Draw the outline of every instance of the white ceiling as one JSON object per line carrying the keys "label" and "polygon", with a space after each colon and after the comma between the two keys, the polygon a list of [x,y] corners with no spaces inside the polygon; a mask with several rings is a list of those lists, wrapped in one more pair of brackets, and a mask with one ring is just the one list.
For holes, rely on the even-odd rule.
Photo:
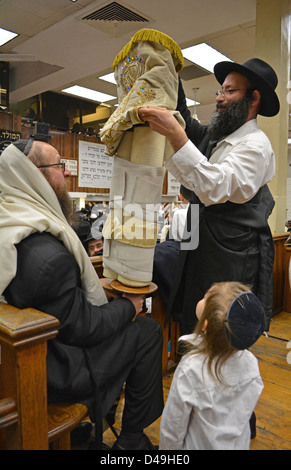
{"label": "white ceiling", "polygon": [[[136,0],[116,1],[121,5],[144,17],[148,22],[108,22],[93,21],[94,26],[89,25],[81,18],[111,3],[111,0],[79,0],[74,3],[69,0],[0,0],[0,27],[19,33],[19,36],[0,48],[0,53],[11,54],[31,54],[36,56],[37,62],[17,61],[10,61],[10,103],[16,103],[46,91],[60,92],[62,88],[76,84],[116,96],[116,86],[100,80],[98,76],[111,72],[111,66],[116,55],[139,29],[150,28],[164,32],[173,38],[182,48],[204,42],[215,48],[233,60],[242,63],[255,55],[256,0]],[[215,92],[218,86],[214,76],[210,74],[196,79],[182,80],[188,98],[194,98],[193,88],[198,88],[196,96],[201,105],[196,108],[200,121],[206,123],[214,108]],[[184,73],[191,63],[185,60]]]}

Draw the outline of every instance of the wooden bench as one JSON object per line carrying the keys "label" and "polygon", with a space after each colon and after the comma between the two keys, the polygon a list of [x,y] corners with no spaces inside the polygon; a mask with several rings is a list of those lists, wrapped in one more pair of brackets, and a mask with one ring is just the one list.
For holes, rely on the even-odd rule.
{"label": "wooden bench", "polygon": [[54,317],[30,308],[21,310],[0,302],[0,449],[41,450],[47,450],[51,442],[54,449],[70,450],[70,432],[87,416],[87,407],[81,404],[56,403],[52,404],[47,404],[47,387],[46,364],[47,341],[57,335],[58,320]]}

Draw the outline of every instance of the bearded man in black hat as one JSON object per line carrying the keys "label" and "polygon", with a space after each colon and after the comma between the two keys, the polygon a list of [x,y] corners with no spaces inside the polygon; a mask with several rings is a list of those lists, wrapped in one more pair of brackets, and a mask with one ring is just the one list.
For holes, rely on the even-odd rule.
{"label": "bearded man in black hat", "polygon": [[[196,304],[214,282],[223,281],[240,281],[251,285],[254,293],[258,296],[264,307],[268,323],[272,314],[272,276],[274,253],[272,236],[267,220],[274,206],[274,201],[267,184],[275,175],[275,158],[269,139],[257,126],[256,115],[275,116],[279,111],[280,106],[275,90],[278,81],[277,76],[272,67],[260,59],[254,58],[241,65],[233,62],[220,62],[214,68],[214,73],[221,87],[216,96],[216,109],[208,126],[204,126],[192,118],[186,104],[185,95],[180,82],[178,108],[186,123],[185,131],[167,110],[160,108],[139,108],[139,116],[142,121],[148,121],[152,129],[166,136],[176,152],[166,164],[168,171],[176,177],[184,186],[192,191],[191,204],[199,204],[199,245],[193,248],[193,243],[183,243],[174,287],[171,293],[169,314],[179,313],[182,334],[191,333],[196,325],[195,312]],[[193,208],[190,204],[187,230],[191,235],[190,218]]]}

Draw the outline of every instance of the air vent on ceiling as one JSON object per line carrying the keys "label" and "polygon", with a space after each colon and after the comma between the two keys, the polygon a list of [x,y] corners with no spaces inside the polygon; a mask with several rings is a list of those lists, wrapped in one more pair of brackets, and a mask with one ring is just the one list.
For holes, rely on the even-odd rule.
{"label": "air vent on ceiling", "polygon": [[96,10],[90,11],[87,10],[87,14],[82,16],[81,21],[86,24],[97,29],[114,36],[115,37],[119,37],[134,30],[136,31],[141,28],[146,27],[148,22],[153,22],[153,20],[140,13],[117,2],[111,2]]}
{"label": "air vent on ceiling", "polygon": [[100,21],[115,21],[136,22],[148,22],[148,20],[140,15],[129,9],[116,2],[113,2],[89,14],[83,18],[83,20]]}

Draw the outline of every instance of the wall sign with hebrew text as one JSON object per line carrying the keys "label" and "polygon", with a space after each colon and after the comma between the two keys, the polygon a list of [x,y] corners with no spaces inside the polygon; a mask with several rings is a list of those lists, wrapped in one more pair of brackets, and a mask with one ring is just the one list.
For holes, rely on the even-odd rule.
{"label": "wall sign with hebrew text", "polygon": [[22,132],[16,132],[18,131],[10,130],[0,129],[0,156],[4,149],[14,141],[21,139]]}
{"label": "wall sign with hebrew text", "polygon": [[79,160],[78,183],[78,187],[101,188],[110,188],[112,175],[112,171],[114,160],[114,158],[105,154],[105,145],[89,142],[79,141]]}

